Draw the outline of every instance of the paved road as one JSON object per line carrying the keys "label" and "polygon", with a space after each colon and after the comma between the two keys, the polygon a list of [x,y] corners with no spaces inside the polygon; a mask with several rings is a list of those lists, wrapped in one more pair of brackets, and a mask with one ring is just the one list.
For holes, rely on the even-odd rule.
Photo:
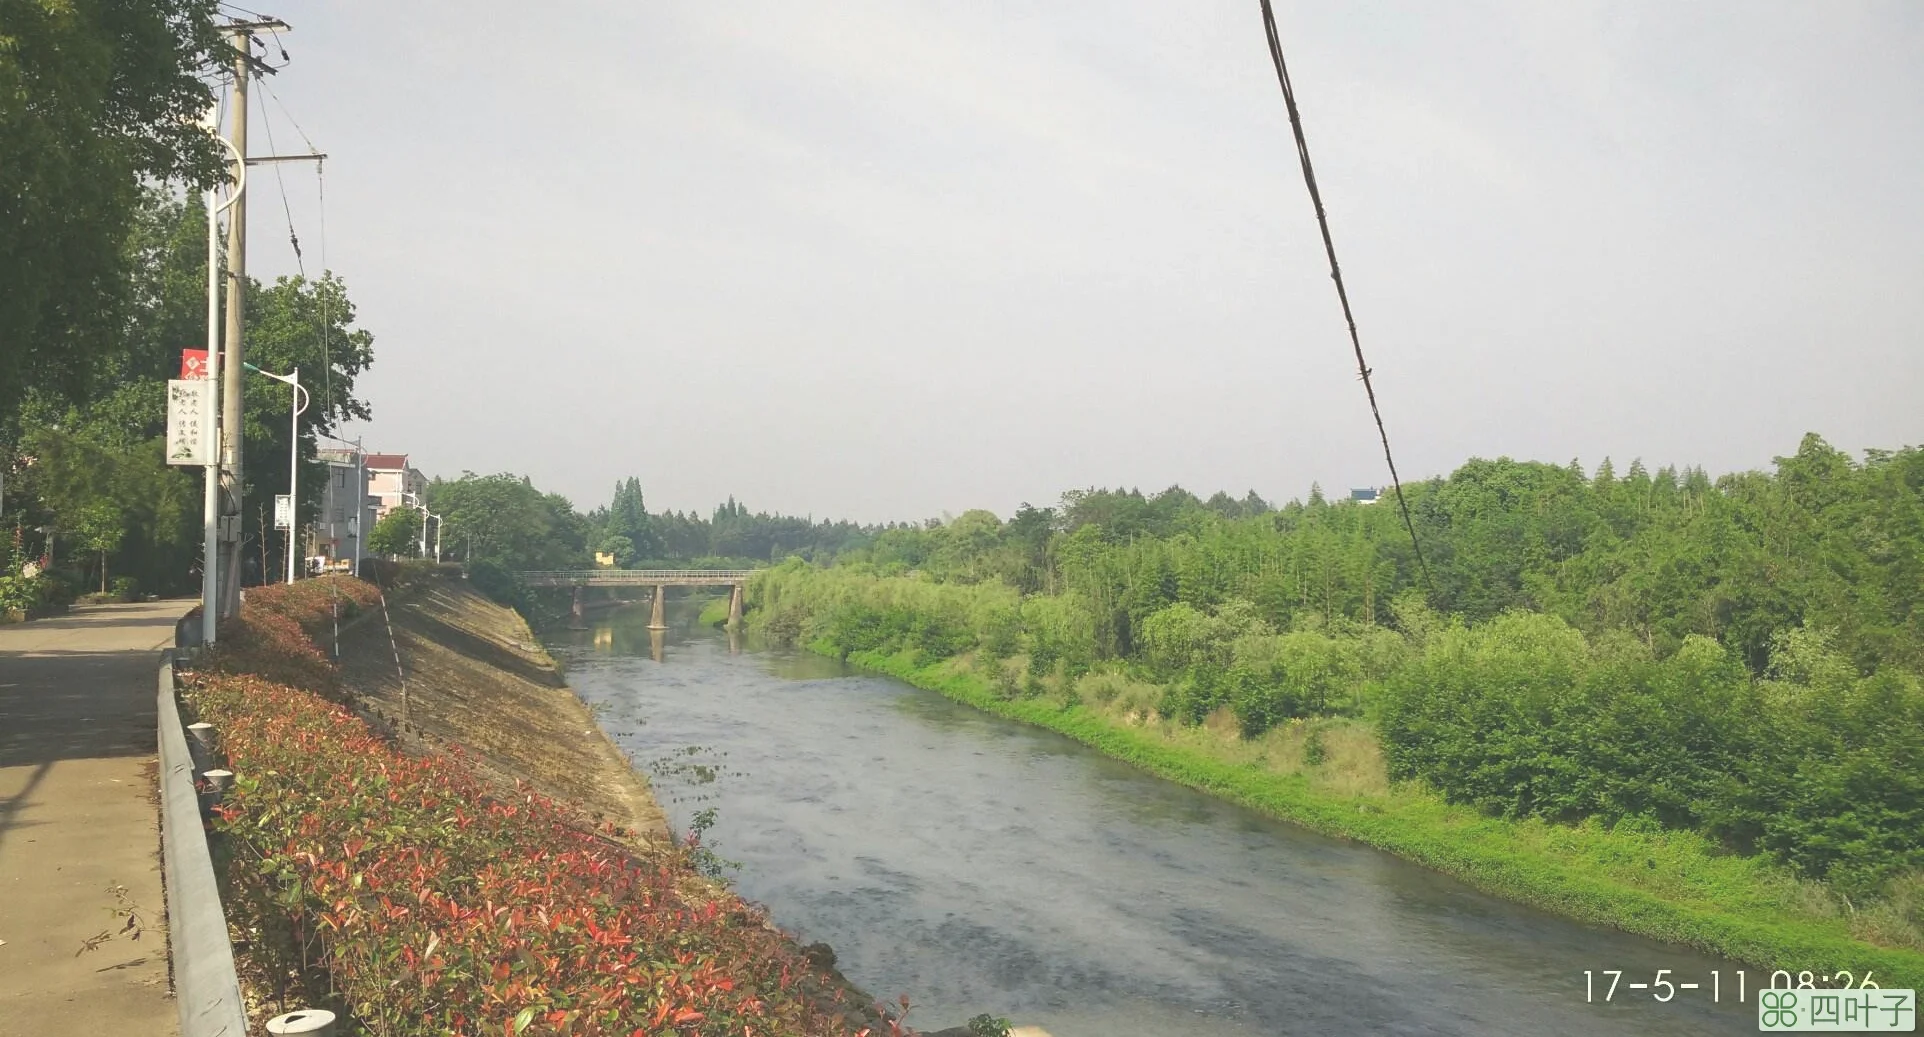
{"label": "paved road", "polygon": [[[174,624],[191,603],[162,602],[77,608],[68,615],[0,627],[0,942],[0,1035],[177,1034],[177,1010],[169,992],[156,792],[156,677],[159,649],[172,643]],[[86,953],[76,954],[90,937],[119,930],[126,922],[113,911],[125,902],[136,906],[141,935],[120,935]]]}

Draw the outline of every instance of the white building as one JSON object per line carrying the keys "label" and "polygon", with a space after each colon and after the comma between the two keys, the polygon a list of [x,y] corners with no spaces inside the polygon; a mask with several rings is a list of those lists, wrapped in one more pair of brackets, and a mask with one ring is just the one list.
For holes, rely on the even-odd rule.
{"label": "white building", "polygon": [[369,481],[372,474],[365,463],[369,456],[353,449],[322,449],[317,452],[319,460],[326,465],[327,475],[322,491],[320,510],[310,534],[308,556],[322,560],[320,564],[351,563],[362,555],[361,542],[376,520],[378,499],[370,495]]}

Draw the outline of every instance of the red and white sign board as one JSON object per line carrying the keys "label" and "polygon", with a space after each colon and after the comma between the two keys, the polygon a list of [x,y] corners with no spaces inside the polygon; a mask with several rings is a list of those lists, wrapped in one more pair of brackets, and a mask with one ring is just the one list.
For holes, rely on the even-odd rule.
{"label": "red and white sign board", "polygon": [[184,380],[203,379],[209,376],[208,350],[183,349],[182,353],[181,372],[180,378]]}

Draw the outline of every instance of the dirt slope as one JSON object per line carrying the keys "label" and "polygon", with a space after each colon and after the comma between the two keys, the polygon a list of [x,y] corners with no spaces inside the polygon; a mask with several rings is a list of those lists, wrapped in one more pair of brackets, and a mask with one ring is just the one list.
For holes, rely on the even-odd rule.
{"label": "dirt slope", "polygon": [[[405,738],[438,747],[458,743],[485,774],[509,785],[518,779],[555,798],[578,803],[592,820],[608,820],[635,833],[637,842],[650,843],[671,837],[649,785],[599,728],[518,614],[479,595],[459,575],[437,574],[388,594],[388,609],[407,691]],[[341,633],[342,679],[363,710],[393,729],[400,726],[404,701],[386,626],[377,610]]]}

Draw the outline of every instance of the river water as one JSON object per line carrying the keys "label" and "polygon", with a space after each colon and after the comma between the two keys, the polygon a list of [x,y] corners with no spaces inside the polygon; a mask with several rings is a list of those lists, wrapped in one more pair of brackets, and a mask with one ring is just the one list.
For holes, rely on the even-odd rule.
{"label": "river water", "polygon": [[[1054,734],[984,714],[934,694],[802,653],[746,650],[678,615],[679,627],[650,639],[646,609],[629,609],[550,645],[616,742],[654,775],[662,805],[680,829],[713,807],[709,846],[740,866],[730,877],[784,929],[833,946],[845,976],[880,999],[911,996],[911,1024],[932,1031],[986,1011],[1061,1037],[1302,1034],[1521,1035],[1756,1033],[1757,970],[1746,970],[1747,1002],[1736,1003],[1737,964],[1518,907],[1367,847],[1319,836],[1145,774]],[[1664,1002],[1628,984],[1654,981],[1662,968],[1669,983],[1700,983]],[[1609,969],[1623,972],[1613,1001],[1603,1002]]]}

